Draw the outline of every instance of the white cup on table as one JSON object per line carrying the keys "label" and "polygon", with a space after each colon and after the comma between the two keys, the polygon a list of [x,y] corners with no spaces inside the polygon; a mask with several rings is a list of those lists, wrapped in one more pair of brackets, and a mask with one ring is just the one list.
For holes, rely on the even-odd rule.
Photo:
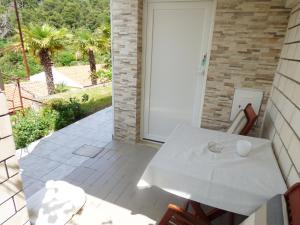
{"label": "white cup on table", "polygon": [[246,157],[248,156],[252,149],[252,143],[248,141],[244,140],[239,140],[238,142],[237,140],[236,146],[236,150],[238,155],[242,157]]}

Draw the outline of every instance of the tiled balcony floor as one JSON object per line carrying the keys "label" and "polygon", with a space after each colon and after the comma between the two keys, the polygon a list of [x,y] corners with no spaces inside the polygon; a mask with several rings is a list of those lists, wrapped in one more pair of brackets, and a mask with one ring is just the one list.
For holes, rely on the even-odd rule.
{"label": "tiled balcony floor", "polygon": [[[80,224],[84,225],[95,224],[154,224],[161,217],[169,203],[182,205],[184,200],[180,199],[157,188],[141,190],[137,189],[136,185],[147,164],[158,150],[154,148],[139,144],[133,145],[121,143],[112,140],[112,108],[107,108],[69,126],[31,145],[27,150],[19,151],[20,162],[26,197],[29,198],[37,191],[43,187],[46,181],[51,180],[63,180],[80,187],[84,189],[87,195],[87,201],[81,212],[72,219],[69,224]],[[104,150],[98,154],[95,158],[91,158],[72,154],[76,149],[85,144],[100,147],[104,147]]]}

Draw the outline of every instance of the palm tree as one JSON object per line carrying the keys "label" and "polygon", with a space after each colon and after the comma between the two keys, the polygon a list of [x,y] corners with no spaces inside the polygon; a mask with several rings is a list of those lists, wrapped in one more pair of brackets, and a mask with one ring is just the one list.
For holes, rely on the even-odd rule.
{"label": "palm tree", "polygon": [[75,36],[75,38],[74,43],[78,50],[81,54],[83,56],[88,56],[88,62],[89,60],[91,74],[90,74],[92,86],[97,84],[96,63],[95,57],[95,53],[99,53],[103,54],[110,50],[110,37],[109,26],[105,25],[100,28],[96,30],[92,33],[91,31],[85,29],[81,29]]}
{"label": "palm tree", "polygon": [[41,65],[43,66],[46,77],[46,81],[48,90],[48,94],[51,95],[55,93],[55,87],[53,78],[52,67],[52,62],[51,58],[54,53],[64,48],[66,41],[69,36],[66,29],[57,29],[49,25],[45,24],[41,26],[37,25],[30,25],[23,30],[25,47],[32,55],[38,58]]}

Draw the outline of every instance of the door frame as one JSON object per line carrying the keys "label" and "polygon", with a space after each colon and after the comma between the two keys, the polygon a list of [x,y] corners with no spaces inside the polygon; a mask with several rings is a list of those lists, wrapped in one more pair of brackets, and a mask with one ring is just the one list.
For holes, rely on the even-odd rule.
{"label": "door frame", "polygon": [[145,91],[146,85],[146,58],[147,54],[146,53],[147,47],[148,15],[148,3],[161,3],[166,2],[170,3],[174,2],[208,2],[208,1],[212,2],[212,10],[211,14],[212,18],[210,26],[210,30],[208,39],[207,58],[207,62],[204,69],[204,76],[202,76],[202,89],[201,98],[199,102],[200,106],[199,121],[200,121],[197,127],[201,127],[201,122],[203,111],[204,102],[206,87],[207,77],[210,60],[212,45],[213,34],[215,21],[215,17],[217,5],[217,0],[143,0],[143,11],[142,46],[142,76],[141,83],[142,81],[141,88],[142,88],[141,93],[141,107],[140,111],[141,115],[140,120],[140,139],[153,142],[158,142],[153,140],[150,140],[144,137],[144,130],[145,126],[144,122],[145,116],[145,99],[146,95]]}

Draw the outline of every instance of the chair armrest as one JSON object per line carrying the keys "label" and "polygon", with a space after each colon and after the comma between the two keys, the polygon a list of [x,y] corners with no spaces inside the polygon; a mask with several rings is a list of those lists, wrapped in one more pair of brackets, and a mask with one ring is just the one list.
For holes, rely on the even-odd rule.
{"label": "chair armrest", "polygon": [[170,204],[168,207],[167,211],[160,222],[159,225],[167,225],[171,220],[173,223],[174,224],[178,224],[197,225],[211,225],[210,222],[205,221],[203,218],[197,217],[194,215],[175,205]]}

